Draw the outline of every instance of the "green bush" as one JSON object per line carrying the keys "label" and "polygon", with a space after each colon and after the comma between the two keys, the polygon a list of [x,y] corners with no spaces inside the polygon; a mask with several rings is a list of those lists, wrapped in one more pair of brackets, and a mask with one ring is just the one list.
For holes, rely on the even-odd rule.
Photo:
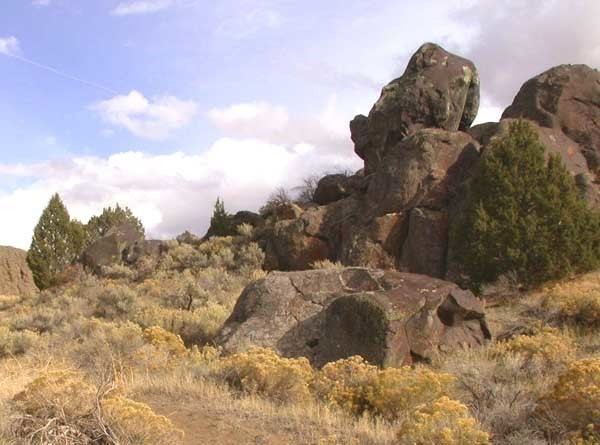
{"label": "green bush", "polygon": [[118,203],[114,208],[110,207],[104,208],[101,214],[91,218],[86,226],[87,242],[90,243],[106,235],[109,230],[122,224],[127,223],[135,227],[136,231],[143,237],[145,233],[145,230],[142,223],[139,218],[136,217],[128,207],[121,207]]}
{"label": "green bush", "polygon": [[468,186],[468,198],[462,213],[454,227],[452,235],[453,250],[464,274],[469,277],[470,284],[477,291],[482,284],[493,282],[502,275],[513,274],[523,286],[532,287],[550,279],[558,279],[570,273],[589,270],[598,265],[600,254],[600,219],[597,212],[588,209],[577,189],[574,180],[557,155],[551,155],[547,162],[544,156],[545,150],[533,128],[524,121],[517,121],[510,126],[509,134],[494,141],[484,154]]}
{"label": "green bush", "polygon": [[30,248],[27,257],[27,261],[32,271],[35,283],[42,290],[58,284],[58,277],[76,257],[80,252],[83,242],[83,233],[81,224],[71,219],[68,212],[59,195],[54,194],[43,212],[35,228]]}

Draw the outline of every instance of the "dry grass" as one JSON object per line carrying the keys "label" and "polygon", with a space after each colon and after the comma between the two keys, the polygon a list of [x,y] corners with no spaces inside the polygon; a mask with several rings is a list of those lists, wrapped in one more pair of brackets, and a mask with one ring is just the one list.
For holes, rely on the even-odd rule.
{"label": "dry grass", "polygon": [[305,400],[301,403],[283,404],[255,395],[241,395],[210,379],[199,378],[198,373],[189,368],[181,368],[167,376],[157,378],[144,374],[134,374],[127,386],[131,397],[150,403],[157,400],[172,400],[189,410],[214,417],[252,424],[273,434],[284,434],[290,444],[299,443],[317,445],[326,440],[328,444],[393,445],[395,441],[398,425],[379,419],[373,419],[366,416],[357,419],[344,413],[312,400]]}
{"label": "dry grass", "polygon": [[[82,379],[81,387],[113,388],[112,397],[105,396],[104,404],[112,414],[112,434],[120,435],[121,444],[176,443],[179,428],[188,432],[188,443],[257,443],[248,438],[260,436],[265,444],[354,445],[386,445],[410,443],[486,444],[488,432],[494,445],[534,445],[567,443],[594,444],[588,424],[596,412],[573,399],[600,392],[598,381],[581,370],[595,368],[600,357],[600,336],[596,306],[600,292],[600,273],[590,274],[518,298],[497,296],[487,312],[494,333],[507,333],[501,343],[439,356],[428,366],[382,370],[354,358],[333,363],[320,370],[311,369],[306,361],[283,359],[269,350],[222,358],[218,350],[206,345],[229,315],[243,286],[262,275],[256,266],[262,259],[245,234],[191,247],[174,242],[168,255],[156,266],[145,271],[114,270],[106,280],[83,276],[69,285],[26,298],[0,296],[0,444],[35,443],[34,436],[28,438],[18,434],[18,419],[28,412],[14,400],[38,377],[58,369],[73,369]],[[175,425],[161,439],[154,429],[167,425],[164,415]],[[564,407],[559,414],[539,408],[548,401]],[[340,267],[325,262],[316,267]],[[577,395],[577,387],[585,387],[585,393]],[[571,386],[570,380],[586,384]]]}

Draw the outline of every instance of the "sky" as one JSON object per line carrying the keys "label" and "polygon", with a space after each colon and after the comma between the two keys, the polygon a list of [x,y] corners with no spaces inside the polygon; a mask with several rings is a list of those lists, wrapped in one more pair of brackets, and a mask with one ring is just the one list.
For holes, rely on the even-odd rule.
{"label": "sky", "polygon": [[127,205],[142,219],[151,238],[169,238],[188,229],[202,235],[207,228],[216,197],[223,198],[228,211],[257,210],[277,187],[294,188],[307,176],[361,168],[350,140],[348,123],[357,113],[367,114],[386,83],[401,75],[412,53],[424,42],[432,41],[475,62],[482,82],[482,105],[476,122],[497,120],[525,80],[561,63],[583,63],[600,68],[600,0],[330,0],[326,1],[252,0],[3,0],[0,9],[0,244],[27,248],[39,216],[53,193],[59,192],[73,217],[84,222],[110,204]]}

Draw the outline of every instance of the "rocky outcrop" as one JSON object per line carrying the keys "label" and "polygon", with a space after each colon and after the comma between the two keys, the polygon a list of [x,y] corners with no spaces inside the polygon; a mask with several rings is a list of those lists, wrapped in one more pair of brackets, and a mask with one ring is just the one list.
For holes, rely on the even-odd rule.
{"label": "rocky outcrop", "polygon": [[327,175],[320,179],[314,192],[313,201],[319,205],[326,205],[340,200],[360,192],[364,190],[368,184],[364,177],[364,172],[361,171],[351,176],[344,174],[335,174]]}
{"label": "rocky outcrop", "polygon": [[413,55],[403,75],[384,87],[380,97],[371,110],[368,117],[358,115],[351,124],[352,139],[355,143],[355,151],[365,162],[365,173],[369,174],[375,171],[386,154],[405,137],[422,128],[437,128],[449,131],[466,130],[476,117],[479,105],[479,79],[477,70],[471,61],[452,54],[435,44],[426,43]]}
{"label": "rocky outcrop", "polygon": [[142,236],[137,228],[130,224],[125,223],[109,230],[107,234],[94,242],[86,248],[81,256],[80,261],[82,265],[91,271],[101,275],[103,268],[117,264],[123,264],[128,254],[128,249],[144,241]]}
{"label": "rocky outcrop", "polygon": [[526,82],[500,121],[469,127],[475,116],[479,100],[479,82],[476,69],[470,61],[451,54],[436,45],[426,43],[413,55],[404,74],[386,86],[368,116],[358,116],[349,124],[356,152],[364,161],[364,169],[355,176],[327,175],[319,182],[314,205],[275,223],[268,223],[256,235],[266,252],[268,269],[299,270],[308,268],[317,260],[329,259],[350,266],[390,268],[448,279],[458,278],[451,250],[450,228],[464,203],[465,184],[482,156],[491,148],[494,140],[506,134],[515,118],[528,119],[547,152],[560,156],[588,203],[593,206],[600,206],[597,152],[600,148],[600,75],[598,71],[582,65],[565,65],[554,68]]}
{"label": "rocky outcrop", "polygon": [[27,263],[27,252],[17,248],[0,246],[0,295],[10,296],[25,295],[29,295],[38,291],[33,279],[32,273]]}
{"label": "rocky outcrop", "polygon": [[556,130],[563,133],[578,145],[581,152],[587,160],[590,170],[596,173],[600,167],[600,72],[585,65],[559,65],[529,80],[523,85],[510,106],[504,112],[501,118],[524,118],[537,123],[542,127]]}
{"label": "rocky outcrop", "polygon": [[428,360],[436,353],[463,346],[480,345],[491,337],[487,326],[482,302],[454,284],[425,276],[398,272],[359,268],[347,268],[340,270],[317,270],[285,273],[275,272],[247,287],[240,297],[231,315],[218,335],[217,343],[230,353],[242,351],[250,346],[269,347],[288,357],[306,356],[315,366],[354,355],[360,355],[374,364],[385,366],[398,366],[412,363],[415,359]]}
{"label": "rocky outcrop", "polygon": [[[235,214],[228,216],[229,221],[228,225],[229,229],[229,233],[219,233],[220,236],[234,236],[238,235],[238,227],[243,224],[247,224],[255,228],[262,227],[264,220],[262,216],[256,213],[249,211],[240,211]],[[207,239],[217,235],[217,230],[211,225],[202,240],[207,240]]]}

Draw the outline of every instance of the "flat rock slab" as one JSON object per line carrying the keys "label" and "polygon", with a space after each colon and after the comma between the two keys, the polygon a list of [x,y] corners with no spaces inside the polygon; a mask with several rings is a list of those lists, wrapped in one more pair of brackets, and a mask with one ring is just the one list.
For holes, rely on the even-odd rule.
{"label": "flat rock slab", "polygon": [[239,298],[232,314],[218,335],[217,342],[228,353],[241,352],[251,346],[271,348],[288,357],[306,357],[316,366],[358,354],[371,362],[383,366],[399,366],[412,363],[416,359],[428,360],[436,353],[459,347],[480,345],[492,337],[486,323],[483,303],[470,292],[461,289],[455,284],[422,275],[362,268],[346,268],[288,272],[275,272],[247,287]]}

